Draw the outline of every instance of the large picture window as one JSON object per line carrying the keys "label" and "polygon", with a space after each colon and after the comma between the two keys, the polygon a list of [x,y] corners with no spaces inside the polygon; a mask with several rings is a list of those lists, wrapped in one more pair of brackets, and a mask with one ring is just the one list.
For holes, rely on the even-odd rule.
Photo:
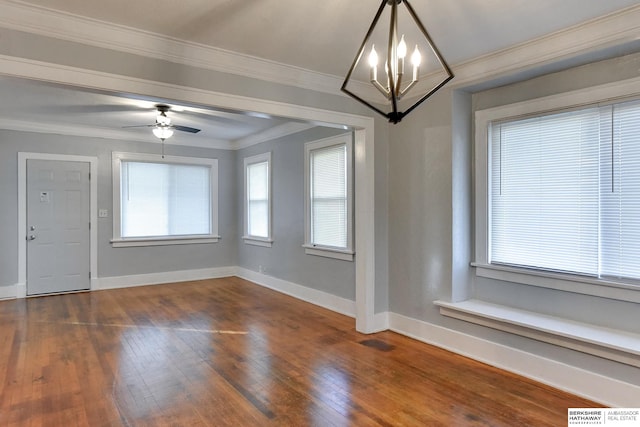
{"label": "large picture window", "polygon": [[571,274],[629,283],[640,283],[640,167],[640,101],[630,101],[532,117],[491,123],[489,129],[489,175],[488,262],[492,264]]}
{"label": "large picture window", "polygon": [[213,159],[203,159],[172,157],[160,158],[156,156],[122,153],[113,153],[114,195],[114,246],[125,246],[179,243],[208,242],[217,241],[217,161]]}
{"label": "large picture window", "polygon": [[[628,364],[635,364],[634,340],[630,339],[626,319],[640,299],[640,137],[640,78],[632,78],[475,111],[474,165],[474,270],[476,278],[470,287],[453,285],[452,301],[435,301],[443,315]],[[514,86],[513,96],[535,96],[535,85],[552,81],[544,79],[539,81]],[[492,91],[475,98],[476,106],[501,99]],[[595,312],[621,306],[619,318],[606,319]],[[453,255],[464,257],[464,250]],[[463,165],[463,158],[453,164]]]}
{"label": "large picture window", "polygon": [[351,134],[305,144],[305,173],[306,243],[307,253],[349,260],[353,259],[352,238],[352,151]]}

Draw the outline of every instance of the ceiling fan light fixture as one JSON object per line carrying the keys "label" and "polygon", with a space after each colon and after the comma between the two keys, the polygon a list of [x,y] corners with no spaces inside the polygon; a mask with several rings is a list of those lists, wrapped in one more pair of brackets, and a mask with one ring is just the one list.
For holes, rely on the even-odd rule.
{"label": "ceiling fan light fixture", "polygon": [[154,135],[158,138],[164,141],[166,139],[170,138],[173,134],[174,132],[172,128],[166,125],[160,125],[160,124],[155,127],[152,129]]}
{"label": "ceiling fan light fixture", "polygon": [[[408,0],[382,0],[379,8],[341,87],[342,91],[385,117],[392,123],[397,123],[454,77],[452,72],[412,7]],[[415,47],[408,61],[408,43]],[[384,26],[384,20],[379,19],[384,15],[388,17],[389,26]],[[384,65],[379,71],[379,54]],[[381,53],[376,52],[376,46],[385,48]]]}
{"label": "ceiling fan light fixture", "polygon": [[171,124],[171,120],[169,117],[168,118],[164,112],[162,112],[156,116],[156,124],[159,125],[164,126],[168,126]]}
{"label": "ceiling fan light fixture", "polygon": [[171,124],[171,119],[166,115],[170,108],[168,105],[160,104],[155,105],[157,112],[155,124],[144,125],[124,126],[124,128],[137,128],[142,127],[147,128],[151,128],[154,136],[162,141],[162,156],[164,159],[164,141],[173,136],[175,130],[194,134],[200,132],[200,129],[184,126]]}

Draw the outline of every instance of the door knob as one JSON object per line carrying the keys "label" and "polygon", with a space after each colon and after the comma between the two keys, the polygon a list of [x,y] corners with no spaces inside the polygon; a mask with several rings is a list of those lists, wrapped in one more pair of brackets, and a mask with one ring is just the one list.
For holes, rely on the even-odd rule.
{"label": "door knob", "polygon": [[36,236],[32,234],[28,236],[27,239],[27,240],[32,241],[36,239]]}

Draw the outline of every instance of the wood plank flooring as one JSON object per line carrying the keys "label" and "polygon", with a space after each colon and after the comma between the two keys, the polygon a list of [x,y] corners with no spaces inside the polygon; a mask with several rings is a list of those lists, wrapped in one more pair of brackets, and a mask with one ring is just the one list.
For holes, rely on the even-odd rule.
{"label": "wood plank flooring", "polygon": [[25,299],[0,302],[0,426],[397,426],[561,426],[567,423],[567,407],[599,406],[591,402],[391,332],[368,335],[355,333],[354,320],[247,282],[237,277],[202,281]]}

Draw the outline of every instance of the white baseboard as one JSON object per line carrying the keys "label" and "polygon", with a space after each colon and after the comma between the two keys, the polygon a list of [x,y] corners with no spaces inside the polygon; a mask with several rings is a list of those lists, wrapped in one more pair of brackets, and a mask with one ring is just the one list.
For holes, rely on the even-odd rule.
{"label": "white baseboard", "polygon": [[95,283],[96,287],[93,287],[94,283],[92,283],[92,290],[98,290],[123,288],[147,285],[151,285],[207,279],[227,277],[236,275],[236,267],[221,267],[217,268],[210,268],[204,269],[175,271],[124,276],[110,277],[104,277],[95,279]]}
{"label": "white baseboard", "polygon": [[16,286],[16,297],[19,298],[26,298],[27,294],[27,284],[25,283],[17,283]]}
{"label": "white baseboard", "polygon": [[331,294],[311,288],[266,275],[240,267],[238,267],[236,274],[239,277],[265,287],[294,297],[299,299],[351,317],[355,317],[355,301],[350,300]]}
{"label": "white baseboard", "polygon": [[374,314],[374,331],[373,333],[385,331],[390,329],[390,312],[383,312]]}
{"label": "white baseboard", "polygon": [[26,296],[26,283],[17,283],[17,284],[5,286],[0,286],[0,300],[8,299],[25,298]]}
{"label": "white baseboard", "polygon": [[[94,290],[113,289],[178,282],[234,276],[236,273],[236,267],[223,267],[219,268],[214,268],[176,271],[157,273],[113,277],[91,278],[90,290]],[[4,286],[0,286],[0,300],[7,299],[26,298],[27,294],[27,290],[26,283],[18,283],[14,285]]]}
{"label": "white baseboard", "polygon": [[640,387],[539,356],[436,325],[389,312],[389,324],[391,330],[413,338],[451,351],[534,380],[611,407],[637,407],[640,394]]}
{"label": "white baseboard", "polygon": [[18,284],[14,284],[16,285],[0,286],[0,300],[7,299],[15,299],[17,296],[17,290]]}

